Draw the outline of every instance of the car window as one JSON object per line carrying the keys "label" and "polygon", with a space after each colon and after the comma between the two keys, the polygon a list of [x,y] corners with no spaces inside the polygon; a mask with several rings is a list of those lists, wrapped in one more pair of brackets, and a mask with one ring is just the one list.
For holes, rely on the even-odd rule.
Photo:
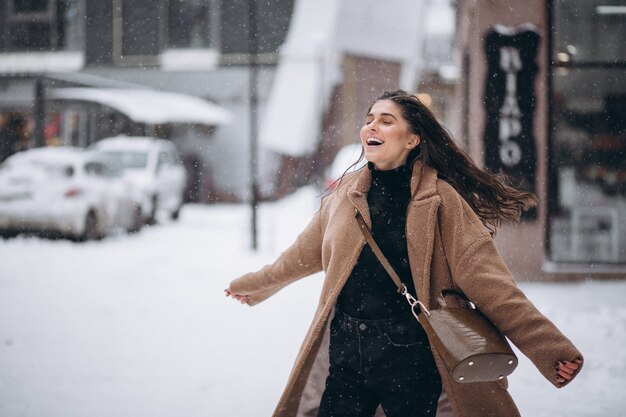
{"label": "car window", "polygon": [[101,164],[100,164],[96,162],[88,162],[87,164],[86,162],[84,169],[86,174],[92,176],[100,176],[102,175],[102,171]]}
{"label": "car window", "polygon": [[107,162],[103,162],[101,167],[103,176],[107,177],[108,178],[115,178],[121,176],[121,171],[115,164],[111,164]]}
{"label": "car window", "polygon": [[96,161],[90,161],[85,164],[85,173],[90,176],[102,177],[106,177],[107,175],[107,169],[105,165],[100,162]]}
{"label": "car window", "polygon": [[99,157],[103,159],[99,161],[105,166],[107,170],[111,171],[111,176],[121,176],[125,167],[121,164],[119,160],[110,157],[106,154],[100,154]]}
{"label": "car window", "polygon": [[107,151],[101,151],[101,153],[105,155],[109,158],[115,161],[124,169],[142,169],[146,167],[148,163],[148,153],[143,151],[117,151],[109,150]]}

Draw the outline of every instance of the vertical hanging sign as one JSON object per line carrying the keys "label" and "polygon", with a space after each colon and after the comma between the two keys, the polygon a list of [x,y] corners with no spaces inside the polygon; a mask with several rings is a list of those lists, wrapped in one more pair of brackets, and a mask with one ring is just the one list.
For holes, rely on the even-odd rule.
{"label": "vertical hanging sign", "polygon": [[[488,65],[485,86],[485,107],[486,119],[484,135],[485,157],[486,168],[492,172],[501,172],[507,175],[515,186],[528,191],[535,192],[537,153],[533,130],[535,100],[534,83],[538,69],[536,59],[540,40],[540,36],[535,27],[528,23],[514,28],[509,28],[498,25],[486,33],[485,48]],[[536,210],[531,210],[522,216],[526,219],[536,219]]]}

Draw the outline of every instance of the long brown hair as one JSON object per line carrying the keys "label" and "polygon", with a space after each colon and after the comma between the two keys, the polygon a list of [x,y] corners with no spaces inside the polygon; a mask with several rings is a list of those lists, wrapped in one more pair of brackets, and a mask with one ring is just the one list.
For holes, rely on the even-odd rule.
{"label": "long brown hair", "polygon": [[[375,101],[389,100],[397,104],[402,110],[404,119],[409,123],[411,132],[421,137],[420,144],[412,150],[407,159],[411,163],[420,160],[437,171],[439,177],[448,182],[464,199],[479,217],[484,225],[494,234],[501,221],[518,221],[522,212],[536,205],[536,198],[534,194],[512,187],[504,174],[493,174],[479,168],[470,158],[454,141],[451,135],[438,121],[431,111],[414,95],[401,90],[384,91]],[[372,104],[366,114],[371,111]],[[363,158],[363,152],[359,159]]]}

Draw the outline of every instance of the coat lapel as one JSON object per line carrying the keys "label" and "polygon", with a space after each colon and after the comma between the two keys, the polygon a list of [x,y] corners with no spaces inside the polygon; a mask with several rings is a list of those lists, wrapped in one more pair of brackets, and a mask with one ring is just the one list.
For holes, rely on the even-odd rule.
{"label": "coat lapel", "polygon": [[413,196],[407,209],[407,223],[406,228],[409,259],[417,296],[426,306],[430,309],[430,292],[431,284],[430,269],[434,245],[435,230],[440,199],[436,192],[437,174],[435,170],[419,162],[414,165],[411,186]]}
{"label": "coat lapel", "polygon": [[370,170],[366,167],[359,172],[357,180],[351,188],[347,192],[348,198],[354,206],[357,211],[360,212],[369,228],[371,229],[372,225],[367,199],[367,194],[370,188],[372,176]]}
{"label": "coat lapel", "polygon": [[430,268],[433,251],[438,208],[440,203],[440,196],[433,196],[424,200],[414,201],[410,203],[407,214],[407,241],[410,265],[418,299],[422,301],[426,306],[430,308]]}
{"label": "coat lapel", "polygon": [[[406,231],[410,265],[417,293],[417,297],[429,307],[430,293],[430,267],[434,244],[438,208],[440,203],[440,198],[436,193],[437,172],[419,161],[414,164],[411,180],[411,189],[412,197],[407,208],[407,218]],[[371,185],[371,173],[369,169],[365,168],[360,171],[358,178],[347,192],[348,197],[355,208],[363,217],[367,225],[371,228],[371,219],[367,199],[367,194]]]}

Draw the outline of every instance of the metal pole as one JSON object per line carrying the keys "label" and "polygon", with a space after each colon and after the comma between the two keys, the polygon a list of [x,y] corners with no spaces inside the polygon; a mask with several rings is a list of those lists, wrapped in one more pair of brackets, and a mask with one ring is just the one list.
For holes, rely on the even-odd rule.
{"label": "metal pole", "polygon": [[258,68],[258,40],[257,17],[257,7],[256,0],[248,0],[248,36],[249,58],[249,119],[250,141],[250,190],[251,196],[250,200],[251,208],[251,246],[254,251],[258,248],[257,228],[258,188],[258,130],[257,113],[258,103],[257,90]]}
{"label": "metal pole", "polygon": [[34,139],[35,147],[42,147],[46,145],[44,132],[45,118],[45,96],[44,83],[42,78],[37,78],[35,82],[34,90],[34,107],[33,111],[34,123]]}

